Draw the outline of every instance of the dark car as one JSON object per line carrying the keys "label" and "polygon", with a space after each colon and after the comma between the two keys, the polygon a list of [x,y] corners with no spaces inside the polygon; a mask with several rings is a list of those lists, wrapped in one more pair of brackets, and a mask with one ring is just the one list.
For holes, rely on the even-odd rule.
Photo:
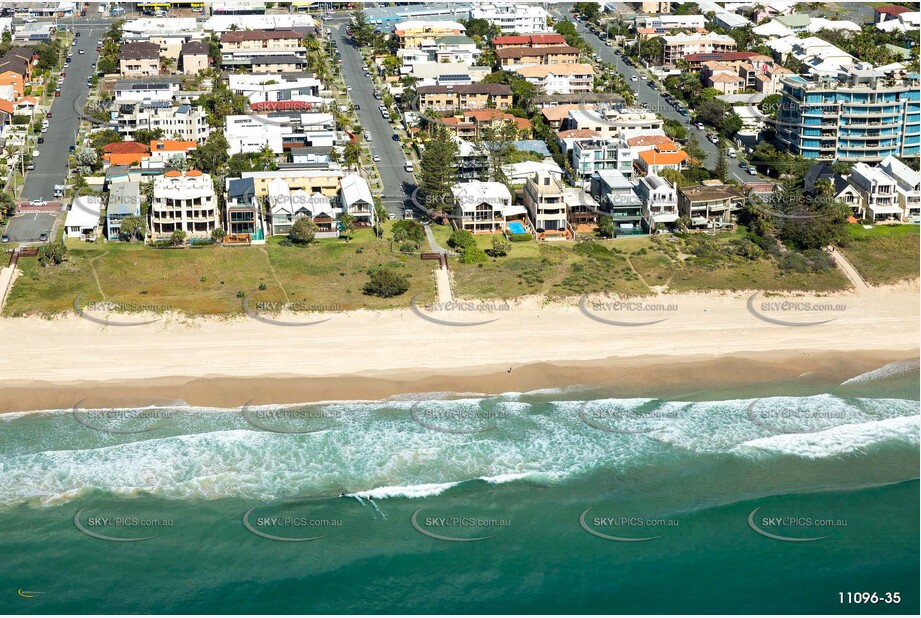
{"label": "dark car", "polygon": [[354,109],[356,110],[360,110],[361,108],[360,104],[356,103],[354,105]]}
{"label": "dark car", "polygon": [[59,97],[61,96],[61,92],[59,88],[57,91],[56,89],[54,95],[55,97]]}
{"label": "dark car", "polygon": [[395,141],[399,141],[400,139],[398,135],[397,134],[393,134],[392,136],[392,140]]}
{"label": "dark car", "polygon": [[76,37],[80,37],[81,36],[81,32],[77,31],[75,34]]}
{"label": "dark car", "polygon": [[75,150],[75,146],[73,145],[72,144],[69,148],[69,152],[74,152]]}
{"label": "dark car", "polygon": [[48,233],[46,232],[44,232],[40,235],[39,240],[42,242],[46,242],[48,239]]}
{"label": "dark car", "polygon": [[37,140],[38,143],[40,144],[44,143],[44,139],[43,137],[39,137]]}

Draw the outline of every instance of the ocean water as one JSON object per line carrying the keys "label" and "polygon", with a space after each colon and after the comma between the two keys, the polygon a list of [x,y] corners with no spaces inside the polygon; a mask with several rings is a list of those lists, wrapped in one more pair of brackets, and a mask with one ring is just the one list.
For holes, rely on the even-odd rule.
{"label": "ocean water", "polygon": [[919,403],[918,363],[891,364],[836,385],[802,380],[751,389],[698,391],[670,399],[618,397],[616,385],[495,395],[436,393],[390,399],[227,410],[189,407],[181,403],[100,411],[85,405],[74,409],[0,416],[0,613],[660,613],[919,613]]}

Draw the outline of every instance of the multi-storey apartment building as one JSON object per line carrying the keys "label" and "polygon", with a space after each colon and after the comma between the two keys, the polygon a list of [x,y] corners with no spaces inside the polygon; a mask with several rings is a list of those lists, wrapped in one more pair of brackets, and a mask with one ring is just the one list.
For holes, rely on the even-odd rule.
{"label": "multi-storey apartment building", "polygon": [[808,159],[878,162],[888,156],[917,158],[921,147],[921,93],[918,75],[890,71],[885,73],[862,64],[841,69],[836,76],[788,76],[782,79],[782,99],[777,119],[777,141],[785,150]]}
{"label": "multi-storey apartment building", "polygon": [[121,47],[119,68],[121,76],[132,77],[150,77],[159,75],[160,48],[156,43],[148,42],[136,42],[134,43],[124,43]]}
{"label": "multi-storey apartment building", "polygon": [[860,194],[863,217],[875,222],[890,220],[901,220],[903,213],[899,200],[896,181],[880,168],[870,166],[861,161],[853,166],[848,180]]}
{"label": "multi-storey apartment building", "polygon": [[155,239],[170,237],[175,230],[183,230],[190,238],[208,238],[213,230],[220,226],[220,213],[211,176],[196,170],[190,170],[184,173],[175,169],[154,180],[153,196],[150,208],[150,229]]}
{"label": "multi-storey apartment building", "polygon": [[712,180],[700,185],[678,188],[678,207],[680,215],[689,218],[692,226],[705,226],[713,222],[730,222],[735,213],[741,209],[744,202],[744,197],[741,191],[731,186],[722,184],[719,180]]}
{"label": "multi-storey apartment building", "polygon": [[401,49],[418,49],[424,46],[434,46],[436,40],[453,35],[465,35],[466,27],[455,21],[435,21],[411,20],[398,23],[394,26],[394,33]]}
{"label": "multi-storey apartment building", "polygon": [[574,47],[553,45],[555,46],[529,47],[509,47],[496,51],[497,61],[501,68],[509,70],[518,67],[529,65],[550,65],[578,63],[580,56],[580,50]]}
{"label": "multi-storey apartment building", "polygon": [[278,73],[296,71],[302,69],[306,62],[306,48],[301,46],[302,34],[292,30],[246,30],[223,33],[220,40],[222,66],[233,68],[249,68],[254,73]]}
{"label": "multi-storey apartment building", "polygon": [[640,179],[636,187],[636,192],[643,205],[642,215],[644,228],[651,232],[659,231],[674,223],[679,218],[677,199],[677,194],[673,186],[666,180],[658,175],[650,174]]}
{"label": "multi-storey apartment building", "polygon": [[687,56],[693,54],[730,52],[736,50],[736,42],[731,36],[712,33],[694,33],[686,34],[682,33],[661,37],[663,42],[662,65],[671,67],[676,65],[679,60],[683,60]]}
{"label": "multi-storey apartment building", "polygon": [[468,85],[424,86],[416,89],[418,100],[418,109],[423,110],[431,109],[437,111],[476,110],[494,109],[503,110],[512,107],[512,90],[510,86],[503,84],[470,84]]}
{"label": "multi-storey apartment building", "polygon": [[549,32],[548,20],[549,14],[543,7],[532,4],[494,3],[472,7],[469,13],[471,19],[483,19],[499,26],[503,34],[520,33],[532,33]]}
{"label": "multi-storey apartment building", "polygon": [[202,108],[188,104],[173,105],[167,102],[155,103],[127,103],[119,106],[117,114],[117,129],[120,134],[128,136],[139,130],[162,130],[165,137],[170,139],[203,143],[211,132],[206,113]]}
{"label": "multi-storey apartment building", "polygon": [[894,157],[888,156],[878,165],[881,169],[896,181],[900,204],[906,218],[916,218],[921,216],[921,172],[908,166]]}
{"label": "multi-storey apartment building", "polygon": [[524,188],[523,200],[526,208],[540,238],[551,239],[571,238],[565,199],[565,189],[561,182],[549,172],[541,170],[535,173],[533,177],[528,179]]}
{"label": "multi-storey apartment building", "polygon": [[631,148],[619,138],[611,137],[599,138],[577,139],[571,140],[567,150],[571,157],[571,164],[578,177],[585,181],[590,179],[595,172],[606,170],[615,170],[629,177],[632,173],[633,161],[633,154]]}
{"label": "multi-storey apartment building", "polygon": [[530,65],[518,68],[516,72],[528,82],[535,85],[543,94],[559,94],[590,93],[593,89],[595,72],[591,65],[574,63],[572,64],[544,65]]}
{"label": "multi-storey apartment building", "polygon": [[637,234],[642,233],[642,219],[643,203],[637,195],[634,186],[625,175],[615,170],[607,170],[594,173],[591,180],[590,192],[597,200],[602,210],[610,216],[614,223],[618,235]]}

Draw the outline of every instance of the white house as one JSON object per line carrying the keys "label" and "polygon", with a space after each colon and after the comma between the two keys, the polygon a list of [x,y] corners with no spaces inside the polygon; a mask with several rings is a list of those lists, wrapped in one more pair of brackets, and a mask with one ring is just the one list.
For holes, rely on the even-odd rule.
{"label": "white house", "polygon": [[635,192],[643,203],[643,222],[646,228],[652,232],[658,231],[669,224],[673,224],[679,218],[678,209],[677,194],[674,188],[663,178],[654,174],[650,174],[641,178],[635,188]]}
{"label": "white house", "polygon": [[880,168],[870,166],[865,163],[861,162],[853,166],[849,179],[850,183],[855,187],[860,194],[864,217],[875,222],[891,220],[901,220],[903,211],[899,203],[899,197],[896,181]]}
{"label": "white house", "polygon": [[509,221],[514,218],[523,219],[524,208],[512,206],[512,195],[504,184],[496,182],[484,182],[476,180],[452,186],[453,206],[453,216],[458,227],[474,233],[497,233],[506,228]]}
{"label": "white house", "polygon": [[533,4],[516,4],[509,2],[497,2],[472,7],[469,13],[470,19],[483,19],[499,26],[503,34],[523,33],[542,33],[551,31],[548,22],[549,13],[543,7]]}
{"label": "white house", "polygon": [[76,238],[91,242],[96,240],[99,227],[102,208],[101,198],[94,196],[79,196],[72,203],[67,213],[65,223],[65,234],[67,238]]}
{"label": "white house", "polygon": [[280,154],[283,149],[283,143],[282,136],[286,129],[282,122],[271,119],[267,116],[230,115],[225,118],[224,133],[229,145],[228,154],[232,155],[242,153],[257,153],[267,146],[273,153]]}
{"label": "white house", "polygon": [[878,167],[896,181],[899,203],[903,210],[903,217],[910,218],[921,216],[921,172],[908,166],[890,154],[881,161]]}
{"label": "white house", "polygon": [[351,215],[354,219],[355,228],[363,228],[372,227],[375,223],[374,201],[373,196],[366,180],[357,174],[353,173],[342,178],[341,189],[341,199],[343,211]]}

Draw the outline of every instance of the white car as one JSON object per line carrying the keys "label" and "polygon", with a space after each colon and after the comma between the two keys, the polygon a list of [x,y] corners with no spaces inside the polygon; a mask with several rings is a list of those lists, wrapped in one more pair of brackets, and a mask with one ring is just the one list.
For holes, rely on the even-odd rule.
{"label": "white car", "polygon": [[78,54],[83,55],[85,52],[85,50],[81,49],[79,51],[78,49]]}
{"label": "white car", "polygon": [[42,199],[34,199],[29,202],[30,206],[45,206],[46,202]]}
{"label": "white car", "polygon": [[375,154],[372,158],[372,159],[374,162],[378,162],[382,159],[381,158],[379,155]]}
{"label": "white car", "polygon": [[38,150],[34,150],[32,154],[33,159],[34,158],[38,158],[40,155],[40,151]]}
{"label": "white car", "polygon": [[37,20],[33,18],[24,18],[24,23],[36,23]]}
{"label": "white car", "polygon": [[352,91],[352,87],[350,86],[348,86],[347,89],[348,92]]}
{"label": "white car", "polygon": [[638,77],[635,75],[631,77],[631,81],[636,82],[638,81]]}
{"label": "white car", "polygon": [[609,40],[604,44],[609,47],[613,47],[613,42]]}
{"label": "white car", "polygon": [[72,58],[73,54],[72,50],[71,52],[68,52],[67,56],[68,58]]}

